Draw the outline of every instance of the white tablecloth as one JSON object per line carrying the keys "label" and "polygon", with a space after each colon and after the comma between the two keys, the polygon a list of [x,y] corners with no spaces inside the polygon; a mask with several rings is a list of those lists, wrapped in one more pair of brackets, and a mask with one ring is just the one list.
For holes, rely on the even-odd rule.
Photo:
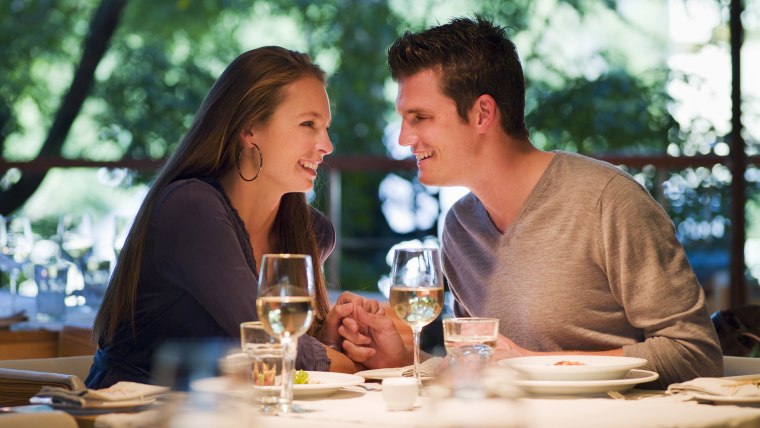
{"label": "white tablecloth", "polygon": [[502,399],[494,399],[465,401],[452,399],[438,400],[428,397],[420,397],[413,411],[390,412],[385,410],[382,394],[378,392],[362,392],[343,390],[328,397],[294,401],[303,412],[284,416],[263,416],[254,414],[246,405],[221,400],[205,406],[185,406],[173,416],[171,426],[176,427],[214,426],[237,427],[259,426],[288,428],[323,427],[347,428],[356,427],[517,427],[533,428],[566,427],[572,428],[683,427],[723,427],[760,428],[760,408],[702,404],[679,397],[667,396],[634,400],[616,400],[608,398],[528,398],[512,402]]}

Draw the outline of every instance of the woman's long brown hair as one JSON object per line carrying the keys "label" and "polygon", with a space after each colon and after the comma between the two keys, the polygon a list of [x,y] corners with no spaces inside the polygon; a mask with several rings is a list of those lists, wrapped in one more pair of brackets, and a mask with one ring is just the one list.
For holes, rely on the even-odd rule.
{"label": "woman's long brown hair", "polygon": [[[118,329],[129,324],[134,335],[135,303],[149,221],[158,196],[164,188],[177,179],[191,177],[219,177],[236,166],[236,159],[241,131],[254,124],[264,124],[283,100],[285,87],[303,77],[313,77],[325,84],[325,73],[304,54],[277,47],[270,46],[256,49],[243,53],[230,64],[215,83],[199,109],[189,130],[167,162],[158,173],[139,210],[118,259],[114,273],[95,321],[93,333],[100,345],[111,343]],[[283,196],[273,227],[274,251],[311,255],[313,260],[317,306],[317,319],[323,321],[329,309],[329,301],[320,261],[320,251],[310,217],[310,209],[303,193],[290,193]]]}

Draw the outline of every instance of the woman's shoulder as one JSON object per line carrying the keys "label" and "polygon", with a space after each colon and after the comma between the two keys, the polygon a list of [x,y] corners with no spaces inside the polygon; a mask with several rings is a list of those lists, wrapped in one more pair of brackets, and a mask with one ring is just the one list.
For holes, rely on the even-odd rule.
{"label": "woman's shoulder", "polygon": [[159,206],[169,201],[176,203],[222,201],[223,197],[217,188],[209,181],[198,178],[189,178],[174,181],[160,191],[157,201]]}

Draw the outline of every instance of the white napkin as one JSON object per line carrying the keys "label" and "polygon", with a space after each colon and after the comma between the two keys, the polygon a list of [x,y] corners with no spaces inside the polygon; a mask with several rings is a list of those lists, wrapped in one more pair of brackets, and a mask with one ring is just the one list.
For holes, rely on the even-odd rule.
{"label": "white napkin", "polygon": [[[420,363],[420,375],[424,377],[432,377],[437,376],[441,369],[441,365],[444,359],[440,357],[432,357]],[[409,365],[411,366],[402,367],[402,376],[414,376],[414,365]]]}
{"label": "white napkin", "polygon": [[144,384],[133,382],[121,381],[108,388],[95,390],[88,390],[84,397],[87,399],[91,399],[111,402],[114,401],[121,401],[143,399],[150,398],[156,395],[170,391],[168,387]]}
{"label": "white napkin", "polygon": [[760,397],[760,375],[755,376],[747,376],[740,379],[716,378],[710,378],[706,377],[694,379],[686,382],[668,385],[667,394],[689,393],[704,394],[727,397]]}
{"label": "white napkin", "polygon": [[132,382],[119,382],[108,388],[97,390],[84,389],[78,390],[71,390],[60,387],[43,386],[37,394],[29,399],[31,404],[46,404],[62,408],[79,408],[102,407],[106,405],[115,406],[121,403],[132,405],[141,404],[140,402],[151,400],[157,395],[169,391],[167,387],[143,384]]}

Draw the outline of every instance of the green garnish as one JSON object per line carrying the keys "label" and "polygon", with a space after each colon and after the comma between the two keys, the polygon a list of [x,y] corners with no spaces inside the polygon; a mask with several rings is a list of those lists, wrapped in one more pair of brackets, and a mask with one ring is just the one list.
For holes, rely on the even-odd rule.
{"label": "green garnish", "polygon": [[307,372],[303,370],[299,370],[295,373],[294,378],[294,384],[308,384],[308,378],[309,376]]}

